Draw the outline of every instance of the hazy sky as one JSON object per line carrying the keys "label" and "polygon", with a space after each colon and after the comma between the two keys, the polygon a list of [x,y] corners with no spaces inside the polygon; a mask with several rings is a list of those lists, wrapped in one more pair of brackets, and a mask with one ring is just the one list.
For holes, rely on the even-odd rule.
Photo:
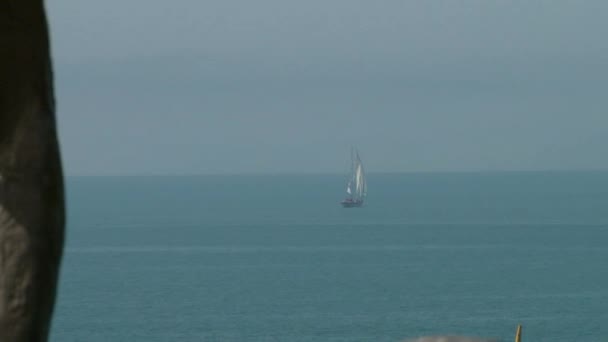
{"label": "hazy sky", "polygon": [[358,146],[369,171],[526,170],[549,169],[608,169],[608,20],[608,0],[565,1],[370,0],[203,0],[106,0],[102,1],[48,0],[47,4],[52,28],[61,141],[67,175],[104,174],[173,174],[275,172],[319,173],[348,171],[350,145]]}

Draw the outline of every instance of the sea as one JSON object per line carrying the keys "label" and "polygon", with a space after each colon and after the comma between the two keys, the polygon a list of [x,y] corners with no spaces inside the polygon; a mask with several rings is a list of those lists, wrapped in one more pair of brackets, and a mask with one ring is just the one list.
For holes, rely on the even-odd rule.
{"label": "sea", "polygon": [[425,335],[467,335],[512,341],[518,324],[523,324],[523,342],[608,341],[608,172],[491,172],[368,174],[368,200],[363,208],[343,209],[339,203],[345,194],[346,175],[235,175],[132,177],[67,177],[68,226],[57,301],[50,341],[399,341]]}

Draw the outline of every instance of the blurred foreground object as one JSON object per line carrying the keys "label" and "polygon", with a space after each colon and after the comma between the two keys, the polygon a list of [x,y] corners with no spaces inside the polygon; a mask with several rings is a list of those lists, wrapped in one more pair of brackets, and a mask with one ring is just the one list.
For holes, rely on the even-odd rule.
{"label": "blurred foreground object", "polygon": [[407,340],[404,342],[496,342],[499,341],[494,339],[472,338],[468,337],[450,336],[437,336],[435,337],[423,337],[416,339]]}
{"label": "blurred foreground object", "polygon": [[515,338],[515,342],[521,342],[522,326],[520,325],[518,325]]}
{"label": "blurred foreground object", "polygon": [[[493,339],[473,338],[469,337],[451,336],[437,336],[433,337],[423,337],[415,339],[410,339],[403,342],[496,342],[499,340]],[[518,325],[516,331],[515,342],[521,342],[522,325]]]}
{"label": "blurred foreground object", "polygon": [[55,109],[52,71],[46,17],[42,0],[0,0],[0,341],[47,341],[56,292],[56,286],[63,246],[64,224],[64,195],[61,165],[55,125]]}

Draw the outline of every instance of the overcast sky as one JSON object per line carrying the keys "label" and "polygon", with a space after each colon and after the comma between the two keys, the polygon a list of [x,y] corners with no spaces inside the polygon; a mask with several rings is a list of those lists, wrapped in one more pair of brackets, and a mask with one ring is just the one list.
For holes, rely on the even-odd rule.
{"label": "overcast sky", "polygon": [[51,25],[61,139],[67,175],[138,174],[265,173],[297,172],[302,173],[346,172],[349,167],[349,147],[357,146],[369,171],[446,171],[483,170],[608,169],[608,19],[608,0],[566,1],[370,0],[202,0],[49,0],[47,4]]}

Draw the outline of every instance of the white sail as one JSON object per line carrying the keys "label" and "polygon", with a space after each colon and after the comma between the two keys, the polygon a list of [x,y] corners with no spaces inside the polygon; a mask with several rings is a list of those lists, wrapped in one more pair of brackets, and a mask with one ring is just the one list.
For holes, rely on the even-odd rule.
{"label": "white sail", "polygon": [[[352,161],[352,173],[347,188],[347,192],[353,200],[362,201],[366,195],[367,191],[364,169],[360,158],[358,152],[353,149],[351,153]],[[352,188],[354,185],[354,194]]]}
{"label": "white sail", "polygon": [[360,162],[357,166],[356,171],[356,193],[357,197],[362,198],[364,197],[365,189],[365,181],[362,164],[361,166]]}

